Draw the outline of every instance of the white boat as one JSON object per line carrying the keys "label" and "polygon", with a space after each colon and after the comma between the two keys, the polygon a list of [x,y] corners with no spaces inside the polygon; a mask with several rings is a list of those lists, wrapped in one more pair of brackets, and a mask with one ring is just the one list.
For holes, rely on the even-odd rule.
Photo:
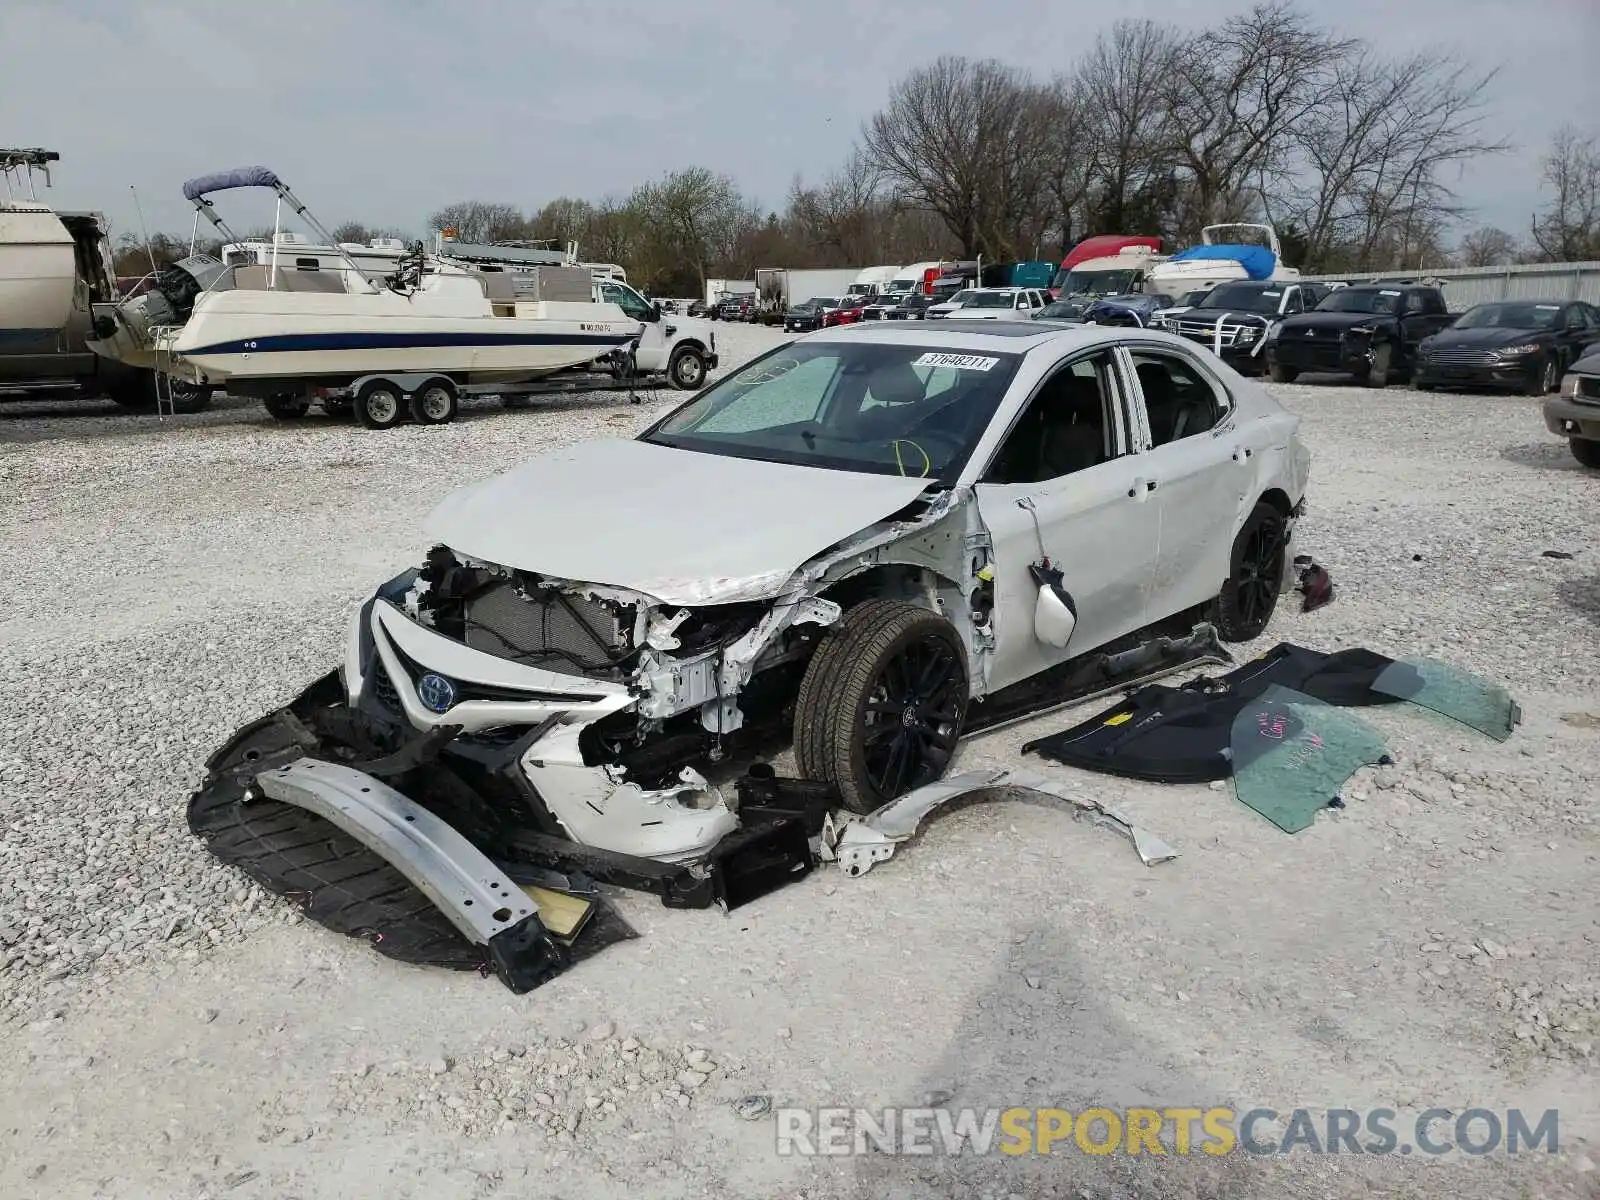
{"label": "white boat", "polygon": [[[54,341],[73,313],[77,270],[74,237],[50,207],[34,200],[31,193],[31,172],[57,157],[51,151],[0,151],[0,175],[5,181],[7,194],[0,198],[0,354]],[[11,195],[12,180],[26,177],[30,182],[28,200]]]}
{"label": "white boat", "polygon": [[1145,279],[1145,291],[1176,297],[1201,289],[1208,289],[1225,282],[1244,281],[1287,281],[1300,279],[1300,271],[1283,263],[1281,246],[1275,230],[1269,225],[1244,223],[1207,226],[1202,231],[1202,243],[1180,252],[1150,268]]}
{"label": "white boat", "polygon": [[492,275],[428,268],[420,247],[390,275],[380,277],[358,265],[271,170],[257,165],[188,180],[183,193],[233,244],[242,243],[216,213],[208,196],[230,189],[257,187],[273,190],[329,246],[336,247],[346,268],[338,271],[283,269],[277,264],[218,265],[180,328],[150,330],[158,365],[172,375],[250,395],[345,386],[365,376],[382,373],[436,373],[461,384],[526,381],[592,361],[637,340],[642,327],[614,305],[590,302],[588,273],[573,270],[582,282],[570,300],[523,300]]}

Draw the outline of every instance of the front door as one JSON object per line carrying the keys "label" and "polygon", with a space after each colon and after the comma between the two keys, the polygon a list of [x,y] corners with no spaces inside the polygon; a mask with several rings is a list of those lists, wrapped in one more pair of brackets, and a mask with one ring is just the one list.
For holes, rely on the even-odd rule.
{"label": "front door", "polygon": [[665,370],[667,363],[667,339],[662,321],[656,317],[654,309],[630,288],[613,281],[602,281],[598,285],[601,302],[616,304],[628,318],[642,322],[642,330],[636,354],[636,365],[640,372],[657,372]]}
{"label": "front door", "polygon": [[1145,345],[1131,345],[1125,348],[1144,413],[1149,448],[1136,455],[1160,515],[1160,532],[1153,574],[1151,620],[1161,619],[1215,598],[1230,571],[1233,530],[1254,478],[1254,455],[1267,450],[1265,430],[1256,434],[1259,444],[1252,444],[1233,416],[1227,392],[1189,355]]}
{"label": "front door", "polygon": [[[986,683],[991,693],[1143,626],[1158,542],[1159,514],[1135,456],[1130,455],[1124,399],[1109,348],[1066,361],[1042,382],[987,467],[976,489],[978,512],[992,540],[995,646]],[[1034,631],[1040,585],[1030,568],[1047,564],[1061,572],[1061,585],[1075,608],[1076,623],[1065,646],[1046,643]]]}

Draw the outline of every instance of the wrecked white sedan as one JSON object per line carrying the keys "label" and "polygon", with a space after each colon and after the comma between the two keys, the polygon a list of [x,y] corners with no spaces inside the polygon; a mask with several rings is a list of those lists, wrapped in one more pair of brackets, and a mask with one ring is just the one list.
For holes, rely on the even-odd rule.
{"label": "wrecked white sedan", "polygon": [[[704,390],[633,440],[602,439],[556,450],[446,498],[430,519],[428,560],[382,586],[354,617],[343,667],[227,742],[190,805],[190,825],[218,853],[337,929],[368,934],[396,957],[445,962],[455,938],[521,991],[561,965],[516,867],[651,889],[671,905],[736,904],[810,868],[808,839],[829,807],[863,814],[943,775],[962,734],[1156,676],[1261,634],[1279,598],[1309,468],[1297,421],[1261,388],[1181,339],[1149,330],[1002,322],[977,326],[860,326],[824,331],[785,345]],[[740,771],[791,742],[800,779]],[[437,937],[394,925],[394,905],[443,914]]]}

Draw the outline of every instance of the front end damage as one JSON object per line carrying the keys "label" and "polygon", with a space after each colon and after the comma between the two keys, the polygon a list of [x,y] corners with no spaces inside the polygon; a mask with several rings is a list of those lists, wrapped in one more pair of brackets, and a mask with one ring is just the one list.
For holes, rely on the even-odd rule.
{"label": "front end damage", "polygon": [[[639,591],[547,577],[434,547],[422,564],[385,584],[354,614],[342,665],[288,705],[237,732],[208,762],[208,778],[190,802],[190,827],[218,854],[276,892],[311,900],[327,872],[305,871],[244,830],[291,819],[285,807],[322,818],[365,852],[411,884],[477,952],[453,964],[491,969],[518,992],[539,984],[565,964],[564,948],[550,939],[518,881],[529,868],[584,885],[609,883],[653,892],[671,907],[735,907],[807,873],[829,796],[822,787],[805,815],[753,798],[740,805],[739,768],[787,742],[799,682],[818,639],[872,574],[870,588],[961,609],[959,586],[929,569],[943,558],[957,571],[964,540],[938,532],[973,517],[947,490],[915,503],[779,580],[713,580],[700,589],[704,605],[669,605]],[[449,930],[440,927],[430,949],[413,953],[410,938],[354,927],[394,957],[437,963]]]}

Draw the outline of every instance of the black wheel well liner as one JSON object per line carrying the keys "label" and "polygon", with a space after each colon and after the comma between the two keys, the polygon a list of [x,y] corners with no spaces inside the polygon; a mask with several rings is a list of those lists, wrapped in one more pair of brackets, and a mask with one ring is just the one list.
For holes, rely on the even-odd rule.
{"label": "black wheel well liner", "polygon": [[1265,503],[1274,508],[1280,515],[1286,519],[1292,515],[1294,505],[1286,493],[1281,488],[1270,488],[1258,498],[1257,503]]}

